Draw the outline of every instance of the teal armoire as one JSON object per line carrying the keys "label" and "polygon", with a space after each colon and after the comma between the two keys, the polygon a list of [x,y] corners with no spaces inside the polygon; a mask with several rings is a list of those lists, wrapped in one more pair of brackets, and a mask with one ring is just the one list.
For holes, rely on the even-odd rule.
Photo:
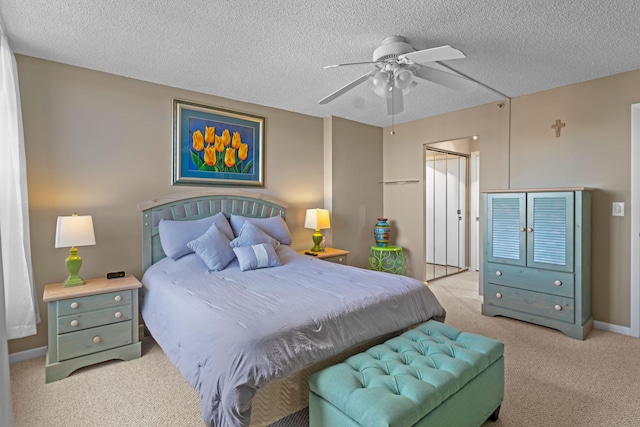
{"label": "teal armoire", "polygon": [[591,194],[586,188],[563,188],[559,189],[493,190],[483,192],[484,215],[483,290],[484,298],[482,313],[488,316],[504,316],[556,329],[573,338],[584,339],[592,327],[590,266],[591,240]]}

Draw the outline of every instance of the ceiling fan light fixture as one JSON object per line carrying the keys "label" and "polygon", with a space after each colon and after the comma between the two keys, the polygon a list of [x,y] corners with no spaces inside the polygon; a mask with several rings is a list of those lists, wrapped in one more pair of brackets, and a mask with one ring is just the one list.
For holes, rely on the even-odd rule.
{"label": "ceiling fan light fixture", "polygon": [[395,87],[402,90],[405,89],[410,88],[412,83],[413,83],[413,79],[414,75],[410,70],[403,68],[395,68],[393,75],[393,79]]}
{"label": "ceiling fan light fixture", "polygon": [[390,96],[391,87],[392,75],[387,72],[379,70],[374,73],[372,77],[372,88],[375,94],[381,97],[386,98]]}

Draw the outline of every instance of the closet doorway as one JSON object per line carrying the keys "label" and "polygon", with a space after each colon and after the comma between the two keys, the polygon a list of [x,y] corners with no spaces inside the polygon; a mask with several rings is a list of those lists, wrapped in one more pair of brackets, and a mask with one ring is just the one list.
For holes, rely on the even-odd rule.
{"label": "closet doorway", "polygon": [[470,251],[470,238],[470,229],[476,225],[469,222],[471,205],[469,172],[471,153],[478,150],[477,136],[456,140],[424,145],[425,171],[425,280],[430,281],[468,270],[472,261],[469,256],[477,254],[475,250]]}

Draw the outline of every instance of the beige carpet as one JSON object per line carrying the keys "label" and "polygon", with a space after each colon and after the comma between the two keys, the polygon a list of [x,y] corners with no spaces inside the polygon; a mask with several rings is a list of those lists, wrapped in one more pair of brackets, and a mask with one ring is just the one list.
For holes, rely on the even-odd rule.
{"label": "beige carpet", "polygon": [[[435,281],[430,286],[447,310],[447,323],[459,329],[488,336],[505,342],[506,394],[498,422],[485,422],[484,427],[561,426],[640,426],[640,340],[597,330],[592,331],[585,341],[574,340],[557,331],[501,317],[491,318],[480,315],[481,300],[477,297],[477,274],[468,272]],[[66,379],[48,384],[44,384],[44,357],[11,364],[11,388],[15,427],[85,427],[140,426],[203,427],[197,395],[167,360],[159,347],[147,337],[143,342],[143,357],[129,362],[114,361],[78,370]],[[308,419],[304,411],[294,418],[278,423],[278,427],[305,427]]]}

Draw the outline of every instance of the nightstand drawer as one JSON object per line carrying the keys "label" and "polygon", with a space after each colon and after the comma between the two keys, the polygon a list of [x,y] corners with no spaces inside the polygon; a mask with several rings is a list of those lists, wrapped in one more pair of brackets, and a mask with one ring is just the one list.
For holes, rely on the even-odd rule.
{"label": "nightstand drawer", "polygon": [[124,321],[132,319],[132,309],[131,304],[120,306],[99,310],[65,316],[58,318],[58,334],[61,334],[78,331],[85,329]]}
{"label": "nightstand drawer", "polygon": [[540,292],[572,298],[574,297],[574,275],[570,273],[551,271],[493,263],[487,263],[486,280],[491,283],[505,285],[531,291]]}
{"label": "nightstand drawer", "polygon": [[130,305],[132,297],[132,290],[125,290],[115,292],[93,295],[62,300],[56,302],[58,309],[58,316],[63,316],[112,307],[129,304]]}
{"label": "nightstand drawer", "polygon": [[514,288],[491,284],[486,284],[484,291],[484,305],[495,306],[525,312],[537,316],[541,316],[566,322],[574,323],[574,300],[569,298],[553,295],[545,294]]}
{"label": "nightstand drawer", "polygon": [[339,256],[329,257],[321,258],[325,261],[346,265],[348,264],[347,259],[347,255],[343,255]]}
{"label": "nightstand drawer", "polygon": [[58,359],[60,361],[102,351],[132,343],[132,320],[89,329],[81,331],[64,334],[57,337]]}

